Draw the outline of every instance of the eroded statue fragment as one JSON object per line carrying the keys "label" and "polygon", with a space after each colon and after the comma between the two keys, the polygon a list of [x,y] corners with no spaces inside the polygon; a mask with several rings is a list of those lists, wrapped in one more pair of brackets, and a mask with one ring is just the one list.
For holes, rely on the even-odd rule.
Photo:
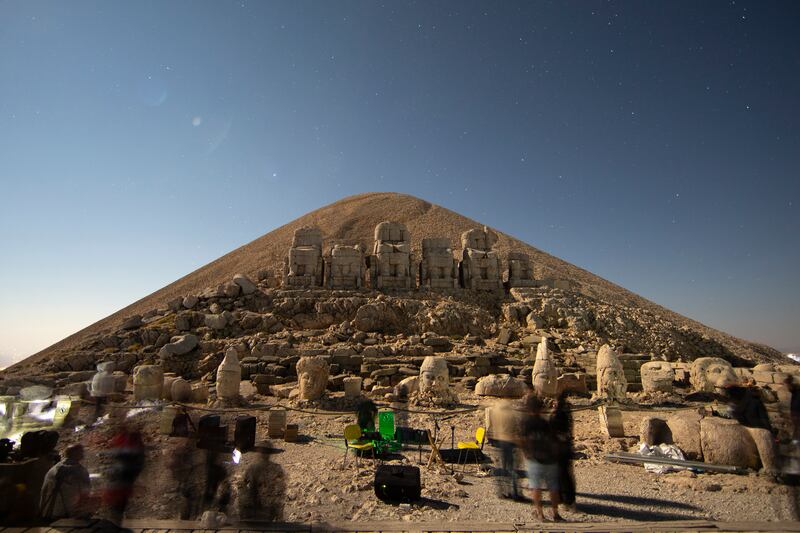
{"label": "eroded statue fragment", "polygon": [[494,232],[485,227],[481,229],[475,229],[464,232],[461,237],[462,249],[461,261],[459,265],[461,281],[464,288],[475,290],[484,290],[493,291],[502,289],[500,262],[498,253],[492,250],[498,239]]}
{"label": "eroded statue fragment", "polygon": [[307,356],[300,358],[296,365],[298,380],[298,395],[299,399],[308,400],[317,400],[323,396],[328,382],[329,374],[329,365],[324,359],[314,356]]}
{"label": "eroded statue fragment", "polygon": [[722,389],[729,385],[737,383],[737,377],[730,363],[722,358],[714,357],[701,357],[693,361],[690,368],[690,382],[694,390],[698,392],[715,392],[716,389]]}
{"label": "eroded statue fragment", "polygon": [[289,251],[289,255],[284,264],[284,275],[283,280],[284,286],[288,288],[297,287],[320,287],[323,283],[323,262],[322,251],[323,241],[321,229],[314,227],[303,227],[295,230],[292,245]]}
{"label": "eroded statue fragment", "polygon": [[387,288],[410,289],[416,286],[416,273],[413,267],[413,260],[411,252],[410,234],[405,225],[397,222],[383,221],[375,227],[373,254],[370,258],[370,277],[373,288],[380,289]]}
{"label": "eroded statue fragment", "polygon": [[603,345],[598,352],[597,357],[597,397],[616,401],[626,400],[627,380],[625,376],[623,367],[615,351],[608,345]]}
{"label": "eroded statue fragment", "polygon": [[644,392],[664,392],[669,393],[673,392],[674,371],[670,364],[665,361],[650,361],[643,364],[640,369],[642,384]]}
{"label": "eroded statue fragment", "polygon": [[336,244],[332,249],[325,268],[326,286],[331,289],[359,289],[364,286],[365,264],[363,250],[358,246],[349,246],[340,244]]}
{"label": "eroded statue fragment", "polygon": [[532,381],[534,392],[541,397],[556,397],[558,392],[558,372],[554,361],[549,351],[547,344],[547,339],[543,338],[537,347],[537,351],[533,368]]}
{"label": "eroded statue fragment", "polygon": [[451,245],[448,238],[427,238],[422,240],[422,260],[420,264],[420,286],[433,289],[444,288],[458,288],[458,262],[454,259]]}

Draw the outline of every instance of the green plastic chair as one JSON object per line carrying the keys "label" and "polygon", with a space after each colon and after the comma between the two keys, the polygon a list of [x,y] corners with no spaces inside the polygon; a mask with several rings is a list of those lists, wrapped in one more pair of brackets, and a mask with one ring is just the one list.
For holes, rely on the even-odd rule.
{"label": "green plastic chair", "polygon": [[388,441],[394,439],[395,431],[395,415],[393,411],[389,410],[384,410],[379,412],[378,419],[379,417],[379,432],[382,438],[383,439]]}
{"label": "green plastic chair", "polygon": [[401,447],[400,443],[395,440],[395,413],[391,410],[384,410],[379,412],[378,416],[379,428],[379,432],[381,436],[381,441],[380,446],[383,450],[396,451],[400,449]]}

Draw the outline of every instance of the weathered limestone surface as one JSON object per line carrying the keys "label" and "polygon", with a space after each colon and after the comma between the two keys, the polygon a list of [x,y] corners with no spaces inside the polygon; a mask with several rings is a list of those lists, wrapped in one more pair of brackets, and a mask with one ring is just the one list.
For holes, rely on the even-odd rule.
{"label": "weathered limestone surface", "polygon": [[704,461],[715,464],[738,466],[757,469],[760,464],[758,449],[755,442],[746,428],[734,420],[717,417],[706,417],[700,420],[700,437]]}
{"label": "weathered limestone surface", "polygon": [[326,286],[331,289],[359,289],[364,286],[365,264],[363,251],[357,246],[350,246],[338,244],[333,247],[327,261],[327,265],[325,270]]}
{"label": "weathered limestone surface", "polygon": [[718,388],[723,388],[728,385],[733,384],[737,382],[737,377],[730,363],[721,358],[713,357],[703,357],[693,360],[690,371],[690,378],[691,384],[694,390],[700,392],[713,392]]}
{"label": "weathered limestone surface", "polygon": [[433,289],[444,288],[454,289],[458,287],[458,263],[453,256],[453,251],[449,239],[445,238],[427,238],[422,240],[422,260],[420,264],[420,286]]}
{"label": "weathered limestone surface", "polygon": [[376,289],[390,288],[401,289],[410,289],[416,287],[416,273],[413,267],[413,259],[411,253],[410,234],[403,224],[397,222],[383,221],[375,227],[373,255],[369,258],[372,287]]}
{"label": "weathered limestone surface", "polygon": [[597,393],[598,397],[616,401],[626,400],[627,382],[623,367],[615,351],[608,345],[603,345],[598,352],[597,357]]}
{"label": "weathered limestone surface", "polygon": [[284,261],[284,269],[283,282],[285,287],[318,287],[323,285],[323,260],[322,253],[323,241],[321,229],[313,227],[304,227],[295,230],[288,258]]}
{"label": "weathered limestone surface", "polygon": [[702,418],[700,414],[694,411],[682,411],[671,416],[667,420],[667,424],[670,430],[673,442],[683,451],[687,459],[692,460],[703,460],[703,452],[700,437],[700,422]]}
{"label": "weathered limestone surface", "polygon": [[527,393],[528,389],[523,381],[507,374],[490,374],[479,379],[475,387],[475,393],[480,396],[489,396],[507,398],[519,398],[523,396]]}
{"label": "weathered limestone surface", "polygon": [[114,362],[104,362],[98,364],[97,367],[98,372],[93,376],[91,384],[91,395],[94,397],[105,397],[114,393],[116,388],[116,380],[113,373],[114,371]]}
{"label": "weathered limestone surface", "polygon": [[492,250],[498,239],[494,232],[485,227],[481,229],[475,229],[464,232],[461,237],[462,251],[461,260],[459,267],[463,287],[472,290],[480,290],[497,291],[503,289],[501,277],[500,259],[498,253]]}
{"label": "weathered limestone surface", "polygon": [[673,390],[674,371],[669,363],[665,361],[650,361],[642,365],[640,369],[643,390],[646,392],[664,392],[671,393]]}

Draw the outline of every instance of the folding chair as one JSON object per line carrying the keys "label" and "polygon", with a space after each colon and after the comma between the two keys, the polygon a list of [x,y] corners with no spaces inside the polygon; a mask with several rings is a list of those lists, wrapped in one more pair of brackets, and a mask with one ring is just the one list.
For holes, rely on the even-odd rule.
{"label": "folding chair", "polygon": [[462,455],[464,457],[463,470],[461,471],[466,471],[466,463],[469,457],[470,452],[472,452],[476,462],[478,461],[479,453],[481,453],[485,442],[485,428],[480,427],[476,430],[474,442],[468,442],[458,441],[457,446],[459,452],[457,464],[461,464]]}
{"label": "folding chair", "polygon": [[373,442],[359,442],[362,435],[361,429],[358,424],[350,424],[344,428],[345,453],[342,468],[345,468],[348,452],[351,448],[352,449],[356,458],[356,467],[358,470],[359,464],[359,453],[367,450],[371,451],[373,460],[375,460],[375,454]]}

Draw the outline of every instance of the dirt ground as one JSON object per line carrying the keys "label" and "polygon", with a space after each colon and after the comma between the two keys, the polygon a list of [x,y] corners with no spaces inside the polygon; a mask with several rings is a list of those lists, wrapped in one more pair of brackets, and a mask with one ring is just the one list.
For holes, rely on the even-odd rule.
{"label": "dirt ground", "polygon": [[[283,509],[277,515],[290,522],[366,520],[534,522],[531,503],[502,499],[497,495],[495,477],[469,464],[463,477],[444,472],[441,468],[426,468],[430,448],[422,447],[422,501],[414,504],[383,504],[373,493],[374,464],[371,458],[361,458],[358,471],[352,456],[343,470],[344,446],[342,436],[344,426],[355,421],[353,415],[313,414],[289,411],[288,422],[299,424],[300,439],[295,444],[277,440],[268,443],[278,451],[267,458],[269,472],[261,493],[270,493],[272,505]],[[700,518],[721,521],[761,521],[794,520],[794,497],[789,488],[762,474],[739,475],[681,472],[658,475],[646,472],[642,466],[608,463],[603,454],[614,451],[632,451],[637,447],[639,422],[653,411],[624,411],[625,438],[611,439],[601,434],[596,409],[575,410],[575,448],[581,457],[574,462],[578,493],[576,509],[561,511],[567,521],[672,520]],[[147,447],[147,461],[128,508],[127,517],[169,519],[178,518],[183,499],[173,479],[173,457],[186,440],[158,434],[160,415],[158,408],[131,410],[126,421],[142,429]],[[85,463],[92,476],[93,487],[101,492],[111,459],[104,452],[116,424],[109,420],[91,429],[63,430],[59,449],[78,441],[88,448]],[[231,454],[222,455],[233,494],[226,512],[234,524],[239,518],[239,508],[244,500],[244,473],[261,459],[260,453],[244,453],[240,463],[234,465]],[[439,422],[439,436],[444,448],[450,447],[451,426],[455,441],[474,438],[474,429],[484,424],[483,408]],[[198,510],[202,506],[206,452],[196,449],[192,441],[186,448],[191,451],[185,463],[194,488],[189,498]],[[396,424],[434,430],[434,414],[408,414],[408,420]],[[419,463],[415,445],[392,456],[391,462]],[[258,419],[257,442],[266,440],[267,414],[262,410],[250,410]],[[239,413],[227,412],[221,417],[233,427],[232,420]],[[464,403],[482,407],[490,403],[472,398]],[[276,404],[274,398],[259,398],[259,404]],[[657,415],[665,417],[675,411],[661,409]],[[84,408],[80,417],[90,417],[90,409]],[[485,450],[490,457],[494,450],[487,444]]]}

